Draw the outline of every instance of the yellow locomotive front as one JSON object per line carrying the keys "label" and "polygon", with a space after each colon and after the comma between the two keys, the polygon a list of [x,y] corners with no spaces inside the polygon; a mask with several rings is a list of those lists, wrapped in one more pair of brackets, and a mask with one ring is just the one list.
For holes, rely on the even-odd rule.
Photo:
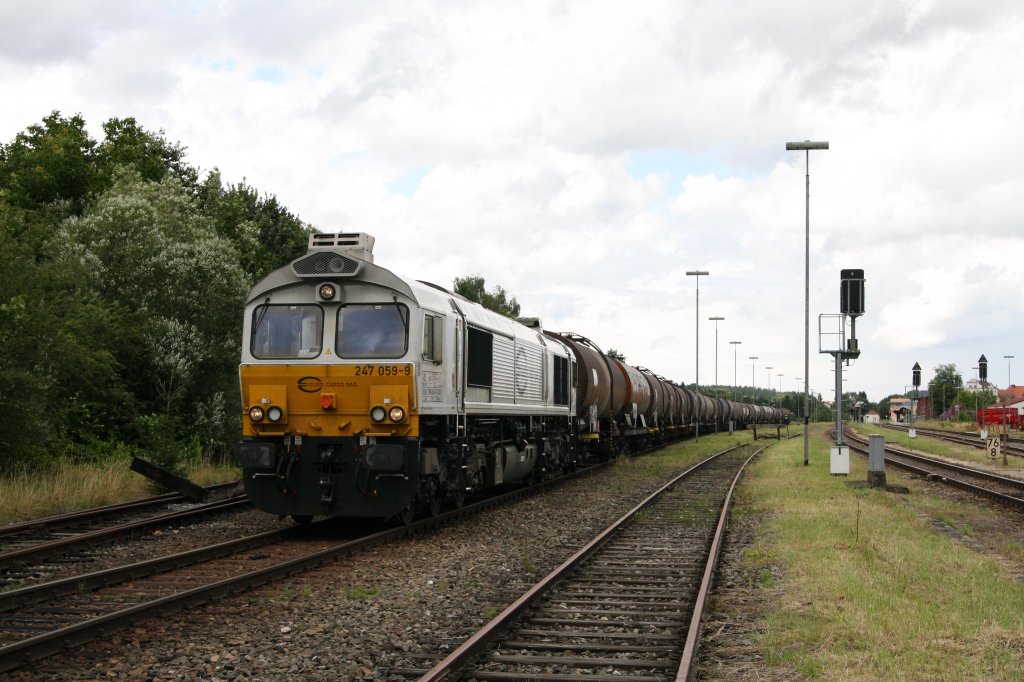
{"label": "yellow locomotive front", "polygon": [[344,235],[313,235],[307,255],[276,271],[254,286],[246,306],[240,376],[243,413],[243,439],[236,449],[236,462],[242,467],[245,489],[257,508],[303,521],[319,515],[411,518],[418,500],[428,499],[434,491],[421,488],[437,474],[435,461],[420,452],[417,365],[422,356],[421,337],[412,327],[421,319],[415,296],[406,282],[372,263],[372,236]]}

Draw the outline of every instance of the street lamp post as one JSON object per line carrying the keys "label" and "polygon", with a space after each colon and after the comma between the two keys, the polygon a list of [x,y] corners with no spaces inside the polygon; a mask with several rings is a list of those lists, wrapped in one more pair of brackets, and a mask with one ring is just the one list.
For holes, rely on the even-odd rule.
{"label": "street lamp post", "polygon": [[[699,276],[709,276],[709,271],[693,270],[695,271],[686,271],[686,276],[696,276],[696,319],[695,342],[696,347],[695,358],[695,388],[699,389]],[[699,419],[695,426],[695,440],[699,441]]]}
{"label": "street lamp post", "polygon": [[737,374],[737,347],[743,342],[739,341],[730,341],[729,343],[734,346],[734,388],[738,387]]}
{"label": "street lamp post", "polygon": [[750,356],[747,358],[752,360],[752,387],[756,387],[755,368],[755,362],[760,356]]}
{"label": "street lamp post", "polygon": [[1013,355],[1004,355],[1003,357],[1008,360],[1008,376],[1007,389],[1012,385],[1011,378],[1011,366],[1010,361],[1016,357]]}
{"label": "street lamp post", "polygon": [[771,389],[770,378],[771,374],[772,366],[766,366],[766,389],[770,391]]}
{"label": "street lamp post", "polygon": [[[798,377],[794,380],[796,380],[796,393],[799,394],[800,388],[800,383],[802,380],[802,378]],[[797,400],[797,413],[798,419],[800,416],[800,409],[799,400]]]}
{"label": "street lamp post", "polygon": [[780,380],[779,387],[779,391],[781,394],[782,384],[782,377],[785,375],[782,373],[777,373],[777,377],[778,376]]}
{"label": "street lamp post", "polygon": [[[829,150],[829,143],[825,141],[813,142],[809,140],[801,142],[786,142],[786,149],[791,151],[796,150],[805,150],[806,177],[805,210],[805,375],[809,376],[809,200],[810,194],[809,171],[809,150]],[[809,437],[807,425],[808,421],[809,391],[805,382],[804,401],[805,423],[803,443],[804,465],[808,465]]]}
{"label": "street lamp post", "polygon": [[718,368],[718,321],[724,321],[725,317],[715,316],[707,318],[711,321],[715,321],[715,386],[718,386],[717,370]]}

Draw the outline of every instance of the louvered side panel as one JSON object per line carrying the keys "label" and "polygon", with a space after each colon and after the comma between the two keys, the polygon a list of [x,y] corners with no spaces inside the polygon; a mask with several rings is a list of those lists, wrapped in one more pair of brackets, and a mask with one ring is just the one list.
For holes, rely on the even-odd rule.
{"label": "louvered side panel", "polygon": [[542,355],[540,347],[519,343],[516,348],[515,362],[516,368],[516,403],[521,404],[539,404],[541,400],[542,364]]}
{"label": "louvered side panel", "polygon": [[491,401],[495,403],[514,404],[514,374],[515,370],[514,363],[514,345],[511,339],[495,335],[493,339],[492,355],[493,359]]}

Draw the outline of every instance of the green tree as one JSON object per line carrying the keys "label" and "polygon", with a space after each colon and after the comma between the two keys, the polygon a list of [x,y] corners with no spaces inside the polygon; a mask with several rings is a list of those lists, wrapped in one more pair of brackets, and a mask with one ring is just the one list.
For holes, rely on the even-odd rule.
{"label": "green tree", "polygon": [[88,288],[88,264],[72,259],[58,264],[51,258],[38,258],[36,246],[21,238],[27,213],[16,209],[0,200],[0,287],[0,450],[6,454],[0,461],[0,468],[6,469],[35,461],[45,461],[43,454],[72,434],[91,433],[94,441],[100,430],[93,425],[107,421],[105,415],[125,413],[125,394],[117,390],[117,362],[108,350],[113,331],[108,327],[109,315]]}
{"label": "green tree", "polygon": [[122,369],[122,384],[134,398],[137,411],[130,433],[122,434],[165,454],[165,461],[189,434],[196,433],[208,445],[217,442],[234,428],[229,423],[210,423],[211,413],[235,419],[227,405],[237,402],[236,370],[240,338],[237,316],[251,281],[241,267],[235,245],[217,234],[213,222],[202,214],[177,177],[169,176],[158,183],[144,181],[135,171],[121,171],[110,188],[83,217],[67,219],[61,230],[62,262],[75,261],[90,264],[88,284],[109,312],[110,324],[117,332],[110,349]]}
{"label": "green tree", "polygon": [[64,117],[56,110],[0,148],[0,453],[0,468],[46,461],[55,453],[94,458],[125,446],[144,449],[158,447],[171,454],[187,440],[222,450],[237,437],[239,310],[251,280],[305,253],[310,228],[272,197],[244,183],[224,187],[216,170],[200,182],[197,170],[186,162],[185,147],[143,128],[134,118],[112,118],[103,124],[104,138],[99,144],[89,136],[82,116]]}
{"label": "green tree", "polygon": [[90,196],[96,189],[100,180],[95,161],[96,142],[86,133],[84,120],[79,114],[66,119],[55,110],[39,124],[34,124],[15,137],[14,141],[0,149],[0,187],[6,200],[14,207],[33,210],[51,204],[66,203],[71,213],[80,213]]}
{"label": "green tree", "polygon": [[133,117],[123,118],[111,118],[102,125],[105,137],[97,147],[96,161],[103,188],[109,187],[113,183],[116,171],[121,167],[133,168],[144,180],[159,181],[169,174],[173,175],[190,191],[194,191],[198,184],[198,171],[185,161],[186,148],[177,142],[167,141],[163,130],[153,133],[144,130]]}
{"label": "green tree", "polygon": [[612,348],[607,351],[606,355],[617,360],[621,362],[625,362],[625,356],[621,352],[616,349]]}
{"label": "green tree", "polygon": [[454,281],[454,291],[469,300],[478,303],[488,309],[510,318],[517,318],[520,313],[520,306],[515,297],[509,298],[508,292],[498,284],[491,293],[486,291],[484,278],[478,274],[464,277],[457,277]]}
{"label": "green tree", "polygon": [[281,204],[274,196],[260,193],[245,182],[223,186],[218,169],[214,169],[201,184],[198,191],[200,209],[213,219],[215,228],[220,235],[233,241],[241,255],[243,268],[256,280],[273,270],[305,254],[312,226],[302,221]]}
{"label": "green tree", "polygon": [[894,398],[901,398],[906,396],[899,394],[891,394],[878,403],[877,410],[879,413],[881,419],[889,419],[891,410],[891,400]]}
{"label": "green tree", "polygon": [[956,396],[963,384],[962,376],[954,363],[941,364],[936,367],[934,377],[928,384],[929,397],[933,411],[937,414],[944,414],[951,405],[955,404]]}
{"label": "green tree", "polygon": [[960,389],[953,400],[952,404],[960,407],[959,417],[958,420],[970,422],[975,421],[977,417],[977,410],[983,408],[987,407],[997,402],[997,397],[992,391],[971,391]]}

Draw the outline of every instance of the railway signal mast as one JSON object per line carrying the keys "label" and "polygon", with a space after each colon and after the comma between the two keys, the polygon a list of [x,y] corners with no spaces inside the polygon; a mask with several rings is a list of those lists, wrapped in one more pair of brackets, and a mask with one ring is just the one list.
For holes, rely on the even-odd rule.
{"label": "railway signal mast", "polygon": [[914,404],[909,415],[910,423],[908,434],[909,438],[916,438],[916,431],[914,426],[915,422],[915,415],[917,407],[919,387],[921,382],[921,375],[922,369],[919,363],[916,362],[912,369],[912,383],[914,387]]}
{"label": "railway signal mast", "polygon": [[[843,269],[841,273],[840,302],[841,313],[838,317],[838,342],[831,348],[818,351],[833,355],[835,360],[835,444],[830,450],[830,469],[832,474],[849,474],[849,446],[843,444],[842,431],[842,362],[856,359],[860,354],[856,333],[856,318],[864,314],[864,271],[860,269]],[[847,315],[851,319],[849,339],[846,339],[845,324]],[[818,339],[820,346],[822,337]],[[819,316],[819,331],[821,323]]]}

